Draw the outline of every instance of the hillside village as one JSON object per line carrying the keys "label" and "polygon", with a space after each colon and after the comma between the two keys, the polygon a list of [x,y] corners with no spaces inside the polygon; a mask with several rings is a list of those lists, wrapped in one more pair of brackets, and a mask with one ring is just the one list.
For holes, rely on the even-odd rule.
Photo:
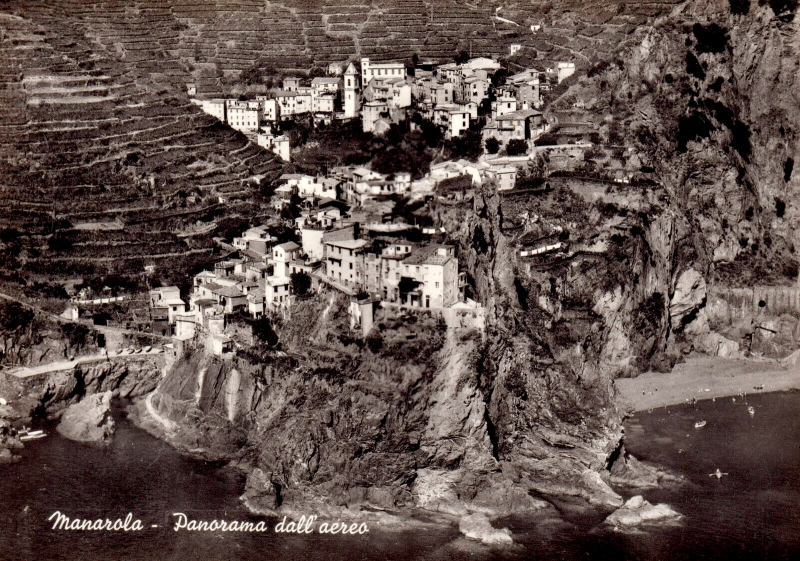
{"label": "hillside village", "polygon": [[[330,64],[327,77],[284,77],[281,88],[252,99],[198,99],[191,83],[187,93],[201,109],[289,162],[293,151],[288,136],[280,133],[282,123],[310,117],[316,127],[337,121],[360,121],[362,132],[382,136],[399,122],[410,122],[412,129],[424,120],[440,128],[445,139],[457,138],[470,131],[479,133],[485,154],[476,162],[460,159],[433,163],[423,177],[414,177],[411,170],[385,174],[363,165],[333,166],[323,175],[283,173],[272,196],[271,207],[281,216],[241,232],[230,244],[218,239],[218,243],[230,251],[228,258],[194,276],[188,300],[182,300],[179,287],[160,287],[150,291],[151,331],[180,343],[204,334],[207,347],[217,355],[232,351],[234,343],[225,330],[232,314],[257,320],[273,313],[286,313],[297,300],[325,286],[351,297],[350,325],[368,336],[376,307],[430,310],[451,325],[483,328],[483,308],[466,296],[467,276],[460,268],[455,244],[447,243],[447,233],[439,224],[408,224],[386,212],[385,200],[423,202],[442,186],[450,186],[444,198],[461,200],[468,191],[488,181],[502,192],[516,187],[519,169],[528,167],[534,142],[552,128],[542,115],[543,92],[572,76],[576,67],[563,61],[542,70],[529,69],[510,75],[497,60],[481,57],[443,64],[417,62],[411,70],[403,62],[374,62],[366,58],[344,65]],[[278,225],[287,226],[293,234],[288,242],[275,235]],[[556,245],[538,251],[554,251]]]}
{"label": "hillside village", "polygon": [[[194,83],[187,86],[191,100],[207,113],[246,135],[260,146],[273,151],[288,163],[293,147],[286,134],[281,134],[282,123],[302,117],[312,117],[314,124],[329,124],[334,121],[360,120],[362,132],[384,135],[393,125],[408,120],[414,129],[423,120],[440,127],[446,140],[460,137],[470,130],[480,132],[483,141],[488,142],[490,155],[506,150],[509,155],[525,154],[537,139],[551,128],[542,115],[543,93],[575,74],[575,64],[570,61],[544,65],[542,69],[527,68],[511,75],[496,59],[481,57],[443,64],[425,61],[417,62],[411,67],[402,62],[374,62],[366,57],[357,62],[328,65],[328,76],[302,78],[295,76],[284,77],[281,88],[251,99],[198,99]],[[523,142],[514,146],[508,151],[511,141]]]}
{"label": "hillside village", "polygon": [[[160,336],[172,336],[178,345],[202,334],[210,351],[220,355],[233,350],[231,338],[225,333],[230,315],[242,315],[257,320],[274,313],[286,313],[297,299],[306,297],[323,285],[350,296],[350,325],[367,336],[372,326],[373,315],[379,306],[401,309],[423,309],[439,315],[447,324],[482,329],[484,309],[479,304],[465,296],[466,276],[460,269],[454,246],[430,241],[410,242],[399,236],[392,240],[393,231],[378,228],[376,237],[365,236],[367,229],[379,226],[374,224],[361,225],[346,211],[351,207],[336,200],[325,199],[296,219],[297,230],[301,233],[301,245],[292,241],[279,243],[269,224],[250,228],[234,239],[231,249],[237,249],[239,256],[216,263],[213,270],[203,271],[194,276],[188,302],[182,301],[179,287],[157,287],[150,292],[152,331]],[[298,192],[298,184],[312,178],[288,176],[294,197]],[[315,199],[314,191],[303,191],[306,202]]]}

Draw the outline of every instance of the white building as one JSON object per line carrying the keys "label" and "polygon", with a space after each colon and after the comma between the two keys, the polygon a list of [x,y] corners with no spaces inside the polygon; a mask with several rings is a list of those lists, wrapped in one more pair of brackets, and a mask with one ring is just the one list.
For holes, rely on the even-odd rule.
{"label": "white building", "polygon": [[[433,308],[441,308],[448,307],[459,301],[459,285],[458,262],[452,246],[429,246],[416,251],[409,257],[402,261],[400,273],[401,277],[400,294],[401,303],[412,307]],[[403,277],[413,282],[406,281],[406,285],[417,285],[408,292],[403,292],[407,287],[402,284]]]}
{"label": "white building", "polygon": [[227,105],[227,122],[233,128],[242,132],[252,132],[257,130],[262,119],[263,113],[261,102],[257,101],[242,101],[228,100]]}
{"label": "white building", "polygon": [[273,276],[265,279],[264,294],[264,303],[267,308],[274,309],[287,306],[289,302],[291,280],[289,276]]}
{"label": "white building", "polygon": [[362,118],[362,128],[363,132],[375,132],[376,128],[376,122],[385,114],[389,111],[388,103],[379,99],[365,103],[361,108]]}
{"label": "white building", "polygon": [[451,138],[459,136],[469,127],[470,119],[470,108],[463,106],[452,104],[436,106],[433,110],[433,122],[438,125],[444,127],[446,131],[445,136]]}
{"label": "white building", "polygon": [[258,145],[273,152],[279,156],[283,161],[288,162],[290,161],[290,155],[291,151],[289,138],[284,135],[275,137],[271,132],[267,131],[268,132],[259,132],[257,136],[257,141]]}
{"label": "white building", "polygon": [[280,109],[277,100],[274,98],[269,98],[265,96],[256,96],[256,99],[261,102],[262,106],[263,114],[262,118],[267,121],[274,122],[280,120]]}
{"label": "white building", "polygon": [[278,105],[281,118],[290,117],[296,114],[296,99],[298,95],[296,91],[279,90],[275,92],[275,99]]}
{"label": "white building", "polygon": [[574,74],[576,69],[574,62],[558,62],[557,66],[558,78],[558,83],[560,83]]}
{"label": "white building", "polygon": [[331,280],[342,285],[355,289],[362,284],[360,265],[362,251],[367,242],[361,239],[325,242],[326,275]]}
{"label": "white building", "polygon": [[226,108],[227,104],[225,99],[212,99],[208,100],[202,100],[202,104],[201,107],[203,111],[223,122],[226,122]]}
{"label": "white building", "polygon": [[398,77],[404,79],[407,77],[405,64],[400,62],[376,63],[371,63],[369,58],[361,58],[361,74],[362,84],[368,84],[372,78],[389,78]]}
{"label": "white building", "polygon": [[498,97],[491,105],[491,116],[493,120],[504,115],[516,112],[517,110],[517,101],[515,97],[503,95],[505,96]]}
{"label": "white building", "polygon": [[293,242],[287,242],[273,247],[272,255],[268,262],[274,266],[273,276],[280,277],[288,277],[290,273],[290,263],[298,258],[300,253],[301,247]]}

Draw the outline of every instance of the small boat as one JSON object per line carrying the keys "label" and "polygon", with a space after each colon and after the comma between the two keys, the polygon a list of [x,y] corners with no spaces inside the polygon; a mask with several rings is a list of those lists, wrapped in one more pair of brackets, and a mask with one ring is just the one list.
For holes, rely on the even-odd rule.
{"label": "small boat", "polygon": [[143,352],[148,353],[152,350],[152,346],[146,346],[145,348],[144,346]]}
{"label": "small boat", "polygon": [[755,410],[753,406],[748,406],[748,408],[747,409],[750,416],[753,417],[755,413]]}
{"label": "small boat", "polygon": [[754,386],[753,389],[756,390],[763,390],[764,387],[763,384],[762,385]]}
{"label": "small boat", "polygon": [[710,477],[715,477],[719,480],[723,476],[727,476],[730,474],[722,472],[719,468],[717,468],[714,473],[709,474]]}
{"label": "small boat", "polygon": [[19,434],[20,441],[26,441],[38,439],[43,438],[48,435],[41,430],[36,430],[32,431],[27,429],[23,429]]}
{"label": "small boat", "polygon": [[142,349],[140,348],[138,348],[133,351],[134,355],[135,354],[141,353]]}
{"label": "small boat", "polygon": [[695,422],[694,427],[697,429],[705,427],[707,423],[705,420],[703,420]]}

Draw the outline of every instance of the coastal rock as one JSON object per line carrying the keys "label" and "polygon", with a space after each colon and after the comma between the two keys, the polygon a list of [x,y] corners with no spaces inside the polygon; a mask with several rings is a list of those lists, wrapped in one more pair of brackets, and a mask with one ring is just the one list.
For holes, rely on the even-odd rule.
{"label": "coastal rock", "polygon": [[12,454],[12,453],[8,448],[0,447],[0,464],[4,464],[13,463],[20,460],[21,458],[20,456]]}
{"label": "coastal rock", "polygon": [[71,405],[64,411],[57,429],[60,434],[66,438],[85,443],[107,443],[114,431],[114,422],[110,412],[111,390],[103,393],[90,395],[78,403]]}
{"label": "coastal rock", "polygon": [[493,480],[488,484],[480,489],[477,494],[469,505],[470,509],[490,516],[513,513],[520,514],[541,510],[552,506],[547,502],[533,497],[523,489],[506,479],[499,481]]}
{"label": "coastal rock", "polygon": [[680,518],[680,514],[664,503],[654,505],[643,499],[642,495],[637,495],[628,500],[624,505],[606,518],[605,523],[615,526],[638,526],[645,523],[649,524],[658,523],[670,523]]}
{"label": "coastal rock", "polygon": [[484,514],[478,513],[473,514],[461,517],[459,524],[459,531],[468,538],[475,540],[487,545],[508,545],[513,543],[511,532],[507,529],[496,529],[492,527],[488,519]]}
{"label": "coastal rock", "polygon": [[457,470],[449,471],[450,470],[419,469],[412,490],[413,495],[416,505],[421,508],[454,515],[462,515],[468,511],[456,492],[456,485],[464,475]]}
{"label": "coastal rock", "polygon": [[271,514],[280,504],[280,498],[277,490],[271,479],[271,474],[268,474],[259,468],[254,468],[248,475],[245,486],[245,490],[240,499],[252,512],[256,512],[264,514]]}

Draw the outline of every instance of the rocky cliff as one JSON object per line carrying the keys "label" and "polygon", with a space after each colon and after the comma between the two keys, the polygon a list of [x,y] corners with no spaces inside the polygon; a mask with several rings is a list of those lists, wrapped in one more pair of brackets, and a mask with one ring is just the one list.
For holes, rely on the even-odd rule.
{"label": "rocky cliff", "polygon": [[[613,377],[631,373],[664,355],[667,324],[665,301],[652,295],[666,281],[664,257],[642,263],[642,254],[657,254],[658,208],[653,208],[653,225],[645,230],[638,215],[616,225],[629,236],[613,241],[619,246],[610,256],[600,252],[541,267],[544,273],[525,269],[511,238],[504,233],[502,198],[488,188],[476,198],[473,209],[451,208],[453,222],[465,211],[469,216],[454,233],[476,297],[488,307],[486,334],[466,329],[448,329],[430,313],[381,309],[375,319],[376,328],[363,342],[347,323],[347,297],[328,291],[294,305],[289,316],[275,319],[277,346],[260,343],[227,359],[209,356],[201,346],[193,349],[169,372],[149,402],[136,406],[143,425],[186,451],[232,462],[249,473],[244,499],[256,511],[298,510],[310,504],[323,508],[399,510],[417,507],[459,516],[477,512],[494,515],[535,510],[549,506],[540,497],[574,500],[603,509],[621,506],[622,499],[610,486],[610,468],[621,444],[621,413],[614,404]],[[527,197],[523,203],[557,205],[559,198],[572,201],[573,212],[593,215],[598,230],[616,217],[600,215],[564,187],[542,201]],[[566,293],[550,287],[560,285],[568,273],[572,284]],[[655,299],[661,309],[641,311]],[[585,256],[595,267],[580,270]]]}
{"label": "rocky cliff", "polygon": [[[667,276],[659,289],[669,306],[668,345],[677,352],[695,350],[727,356],[746,351],[785,354],[797,346],[798,309],[792,287],[797,287],[798,193],[800,182],[793,166],[800,153],[797,137],[798,122],[797,65],[800,60],[800,40],[794,2],[701,1],[683,3],[639,31],[639,43],[623,50],[613,62],[599,63],[552,108],[553,115],[564,115],[579,100],[588,104],[578,114],[594,120],[609,143],[620,147],[618,158],[628,173],[649,178],[663,186],[664,209],[661,231]],[[756,293],[770,293],[770,287],[783,287],[786,303],[759,297],[739,314],[728,311],[737,302],[730,289],[756,286]],[[783,344],[767,341],[775,335]]]}
{"label": "rocky cliff", "polygon": [[[669,367],[685,352],[696,350],[730,357],[746,351],[707,310],[711,287],[796,283],[797,177],[792,168],[797,155],[797,28],[790,5],[698,2],[681,4],[636,33],[638,40],[612,63],[600,64],[574,89],[591,98],[605,139],[618,146],[626,170],[649,175],[650,183],[610,185],[586,179],[551,179],[547,193],[500,196],[489,191],[477,193],[472,208],[452,206],[433,209],[455,238],[474,294],[488,309],[486,336],[444,329],[432,318],[388,313],[376,319],[377,331],[363,343],[348,334],[343,298],[326,292],[301,305],[276,328],[281,347],[222,361],[195,349],[161,384],[151,403],[179,446],[181,431],[191,431],[190,449],[230,459],[250,473],[244,499],[255,510],[292,509],[308,503],[386,509],[418,507],[450,513],[526,511],[544,506],[536,497],[581,499],[608,509],[623,504],[608,482],[630,481],[635,460],[620,463],[621,413],[615,406],[613,378]],[[557,241],[567,249],[555,254],[531,254],[545,240]]]}

